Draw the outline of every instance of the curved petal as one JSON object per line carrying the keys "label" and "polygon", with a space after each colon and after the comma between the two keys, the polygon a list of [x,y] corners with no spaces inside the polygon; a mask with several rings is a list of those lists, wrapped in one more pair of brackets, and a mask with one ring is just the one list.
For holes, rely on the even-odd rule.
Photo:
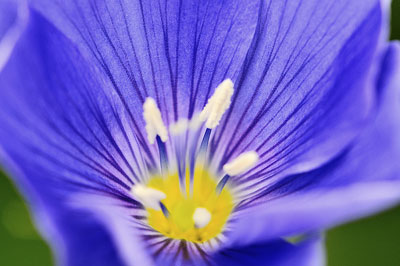
{"label": "curved petal", "polygon": [[316,237],[315,237],[293,245],[282,240],[278,240],[267,243],[257,245],[233,248],[222,250],[215,255],[212,260],[215,262],[215,265],[228,265],[237,266],[241,265],[256,266],[260,265],[279,266],[290,266],[294,265],[303,266],[321,266],[325,265],[325,254],[322,240]]}
{"label": "curved petal", "polygon": [[121,202],[99,195],[75,194],[70,197],[70,205],[78,209],[89,212],[99,220],[112,237],[112,240],[120,255],[123,259],[124,265],[133,265],[150,266],[155,264],[149,250],[144,244],[141,236],[139,230],[133,226],[131,217],[125,206],[121,206]]}
{"label": "curved petal", "polygon": [[18,188],[24,195],[29,204],[36,225],[43,236],[51,245],[54,252],[55,258],[57,265],[72,265],[76,266],[93,265],[105,266],[108,265],[124,265],[109,233],[99,221],[92,213],[85,211],[79,211],[75,208],[66,205],[64,201],[53,191],[46,186],[40,185],[43,180],[41,174],[18,167],[0,151],[1,164],[8,165],[6,169],[9,175],[12,176]]}
{"label": "curved petal", "polygon": [[[30,25],[23,37],[15,48],[12,56],[0,75],[1,92],[0,103],[0,119],[2,126],[0,130],[0,143],[6,153],[21,164],[25,159],[32,166],[49,171],[49,179],[54,182],[60,181],[58,176],[67,176],[70,182],[79,182],[94,186],[95,184],[118,190],[128,190],[138,177],[139,172],[143,170],[135,152],[140,142],[129,133],[131,124],[125,118],[120,106],[123,105],[105,91],[109,84],[97,78],[96,72],[81,56],[71,43],[36,12],[32,12]],[[149,151],[143,148],[143,152]]]}
{"label": "curved petal", "polygon": [[[117,120],[115,105],[111,98],[106,96],[102,89],[105,85],[102,81],[96,79],[96,73],[83,59],[69,41],[36,12],[31,12],[29,26],[21,37],[0,75],[0,132],[1,162],[15,179],[21,190],[25,192],[35,214],[40,227],[46,237],[55,247],[60,265],[123,265],[110,236],[101,224],[88,213],[75,211],[67,205],[69,195],[73,192],[83,190],[98,193],[105,193],[110,196],[125,200],[129,186],[135,176],[124,163],[124,157],[114,141],[128,141],[129,137],[111,138],[111,128],[121,128],[121,121]],[[119,145],[128,149],[129,145]]]}
{"label": "curved petal", "polygon": [[381,9],[378,1],[327,1],[266,1],[262,7],[254,39],[245,61],[229,111],[214,141],[214,150],[221,149],[226,151],[222,156],[222,165],[233,157],[247,150],[256,150],[261,156],[260,163],[248,174],[233,179],[238,183],[254,195],[263,190],[266,185],[285,175],[308,171],[321,165],[339,153],[360,131],[365,125],[374,102],[373,93],[375,78],[374,67],[381,28]]}
{"label": "curved petal", "polygon": [[284,235],[290,235],[327,227],[376,212],[400,202],[400,162],[396,159],[400,157],[400,142],[398,137],[400,133],[400,48],[399,43],[394,43],[388,49],[383,62],[380,78],[378,83],[379,89],[378,93],[380,98],[379,111],[374,122],[370,124],[366,130],[353,145],[353,147],[331,162],[320,168],[310,172],[289,177],[278,184],[269,188],[268,194],[252,208],[239,212],[235,228],[242,228],[247,225],[245,230],[232,230],[231,244],[256,242]]}
{"label": "curved petal", "polygon": [[134,114],[141,115],[141,106],[146,96],[151,96],[156,99],[163,112],[163,118],[169,122],[181,116],[191,117],[194,111],[203,108],[212,90],[227,77],[235,79],[242,64],[255,30],[259,1],[255,0],[247,1],[211,1],[207,0],[197,1],[143,1],[139,0],[131,1],[124,0],[84,1],[41,0],[32,1],[32,5],[53,22],[56,26],[76,43],[87,57],[102,70],[105,75],[113,81],[114,88],[127,102],[127,108]]}
{"label": "curved petal", "polygon": [[242,212],[233,219],[232,224],[232,231],[228,233],[229,241],[225,244],[228,246],[238,246],[266,241],[270,239],[274,239],[279,236],[290,236],[303,233],[312,230],[328,228],[347,221],[369,215],[392,206],[400,201],[400,181],[395,182],[374,182],[363,184],[356,184],[334,189],[321,189],[301,194],[296,194],[252,208]]}

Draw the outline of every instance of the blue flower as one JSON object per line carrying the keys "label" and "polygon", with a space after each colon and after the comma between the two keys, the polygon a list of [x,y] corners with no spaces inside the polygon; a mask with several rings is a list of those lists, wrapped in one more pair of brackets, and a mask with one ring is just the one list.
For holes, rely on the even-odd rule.
{"label": "blue flower", "polygon": [[[53,246],[59,265],[324,265],[323,238],[317,233],[330,226],[363,216],[393,205],[400,200],[399,162],[400,144],[399,48],[397,43],[386,44],[386,9],[378,0],[238,1],[175,0],[143,1],[136,0],[72,1],[36,0],[28,3],[1,0],[7,9],[0,21],[0,158],[2,164],[30,202],[38,227]],[[303,239],[294,245],[285,238],[301,234]]]}

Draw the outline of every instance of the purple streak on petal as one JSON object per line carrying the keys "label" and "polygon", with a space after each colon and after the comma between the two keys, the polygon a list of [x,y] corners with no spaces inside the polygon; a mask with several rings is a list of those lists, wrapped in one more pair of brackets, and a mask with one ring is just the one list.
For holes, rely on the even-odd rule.
{"label": "purple streak on petal", "polygon": [[400,134],[399,116],[400,112],[400,103],[399,77],[399,43],[395,42],[388,46],[383,57],[376,91],[377,103],[375,107],[376,111],[369,124],[355,142],[342,153],[323,167],[307,173],[289,176],[276,183],[269,187],[264,191],[263,196],[278,197],[305,189],[309,189],[325,187],[329,188],[333,186],[344,186],[355,182],[376,181],[392,179],[399,179],[400,163],[392,158],[400,158],[400,141],[398,137]]}
{"label": "purple streak on petal", "polygon": [[66,38],[41,16],[35,11],[31,11],[29,27],[20,39],[6,65],[0,74],[0,144],[2,151],[1,160],[4,167],[19,170],[10,169],[10,173],[25,193],[33,206],[33,211],[38,213],[38,224],[43,216],[46,220],[41,227],[56,250],[61,264],[74,265],[123,265],[113,244],[111,237],[97,219],[89,214],[74,211],[67,205],[71,193],[77,191],[106,195],[124,202],[134,208],[140,207],[129,195],[130,185],[136,180],[140,166],[138,160],[134,159],[139,146],[130,132],[130,126],[120,108],[120,103],[106,92],[107,82],[97,79],[98,75]]}
{"label": "purple streak on petal", "polygon": [[262,157],[259,165],[246,175],[235,178],[238,183],[251,180],[269,183],[269,177],[291,173],[306,171],[319,166],[340,152],[359,132],[364,125],[371,109],[374,76],[371,70],[381,27],[380,8],[378,1],[363,1],[362,5],[353,1],[280,1],[263,4],[255,35],[236,87],[232,105],[217,131],[212,143],[212,150],[228,150],[221,157],[222,165],[242,152],[248,150],[256,150]]}
{"label": "purple streak on petal", "polygon": [[[106,77],[113,80],[115,88],[127,102],[126,108],[135,116],[141,113],[141,105],[147,95],[156,99],[168,124],[179,117],[190,117],[204,106],[209,95],[216,86],[226,78],[236,78],[240,69],[254,33],[258,10],[259,1],[211,1],[207,0],[197,1],[142,1],[138,0],[134,1],[55,1],[42,0],[33,2],[34,6],[78,45],[85,55],[103,71]],[[142,121],[137,121],[138,125],[142,127]]]}
{"label": "purple streak on petal", "polygon": [[400,202],[400,144],[400,45],[396,42],[389,46],[383,60],[377,90],[379,98],[376,116],[348,150],[329,163],[313,171],[288,177],[276,185],[268,188],[268,192],[256,201],[249,203],[254,207],[246,208],[238,208],[236,219],[232,223],[231,244],[235,245],[263,241],[285,235],[297,234],[302,232],[330,227],[341,223],[377,212]]}
{"label": "purple streak on petal", "polygon": [[96,73],[64,37],[36,12],[32,12],[31,24],[26,34],[15,49],[14,54],[0,75],[1,90],[0,139],[1,144],[8,153],[25,158],[46,168],[50,167],[61,176],[68,176],[69,180],[74,182],[105,183],[116,188],[129,190],[131,185],[140,179],[141,164],[132,151],[139,148],[134,139],[126,133],[130,128],[127,122],[122,120],[124,116],[120,108],[120,103],[107,93],[105,88],[109,85],[96,78]]}

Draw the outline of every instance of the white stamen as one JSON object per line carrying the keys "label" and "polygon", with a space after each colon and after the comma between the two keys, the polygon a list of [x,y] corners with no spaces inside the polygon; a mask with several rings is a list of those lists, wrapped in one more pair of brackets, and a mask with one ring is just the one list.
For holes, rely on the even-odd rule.
{"label": "white stamen", "polygon": [[212,217],[210,212],[205,208],[198,207],[197,209],[196,207],[194,214],[193,213],[193,218],[195,225],[196,228],[202,228],[208,225]]}
{"label": "white stamen", "polygon": [[189,121],[186,119],[180,119],[175,123],[171,124],[169,128],[170,129],[170,133],[175,136],[180,135],[186,131],[188,129],[189,125]]}
{"label": "white stamen", "polygon": [[166,142],[168,138],[168,133],[166,128],[162,120],[161,113],[154,99],[150,97],[148,97],[143,105],[143,114],[146,124],[145,128],[146,130],[149,143],[152,144],[154,143],[157,135],[160,137],[163,142]]}
{"label": "white stamen", "polygon": [[258,162],[259,158],[258,153],[254,151],[251,151],[240,154],[239,156],[229,163],[228,163],[223,166],[223,170],[229,175],[231,176],[235,176],[243,173],[247,171],[251,168]]}
{"label": "white stamen", "polygon": [[160,202],[161,200],[166,198],[166,194],[156,189],[144,186],[145,185],[138,184],[134,186],[133,186],[131,190],[132,194],[135,198],[137,200],[143,204],[145,208],[150,208],[156,210],[161,210],[160,206]]}
{"label": "white stamen", "polygon": [[226,79],[216,88],[214,93],[208,100],[208,102],[200,114],[200,121],[206,121],[206,127],[212,129],[216,127],[219,123],[222,117],[225,112],[229,107],[231,103],[231,97],[234,91],[233,87],[234,85],[230,79]]}

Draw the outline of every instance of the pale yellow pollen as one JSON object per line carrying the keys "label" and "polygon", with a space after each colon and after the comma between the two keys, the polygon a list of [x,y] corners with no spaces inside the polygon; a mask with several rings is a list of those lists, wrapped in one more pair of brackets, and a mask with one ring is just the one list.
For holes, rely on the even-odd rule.
{"label": "pale yellow pollen", "polygon": [[234,91],[233,87],[233,83],[230,79],[226,79],[216,88],[214,93],[209,99],[206,105],[200,114],[200,121],[206,121],[206,127],[212,129],[217,127],[222,117],[225,112],[229,107],[231,103],[231,98]]}
{"label": "pale yellow pollen", "polygon": [[148,97],[143,105],[143,113],[144,119],[146,123],[145,129],[146,129],[148,140],[150,144],[154,143],[157,135],[158,135],[164,143],[168,140],[168,133],[167,129],[162,120],[161,113],[154,99],[150,97]]}
{"label": "pale yellow pollen", "polygon": [[131,190],[132,194],[135,198],[137,200],[141,203],[147,208],[150,208],[156,210],[160,210],[160,201],[166,198],[166,194],[162,191],[139,184],[133,186]]}
{"label": "pale yellow pollen", "polygon": [[229,163],[225,164],[223,167],[223,169],[228,175],[233,176],[239,175],[249,170],[258,162],[259,158],[258,153],[254,151],[251,151],[240,154],[239,156]]}

